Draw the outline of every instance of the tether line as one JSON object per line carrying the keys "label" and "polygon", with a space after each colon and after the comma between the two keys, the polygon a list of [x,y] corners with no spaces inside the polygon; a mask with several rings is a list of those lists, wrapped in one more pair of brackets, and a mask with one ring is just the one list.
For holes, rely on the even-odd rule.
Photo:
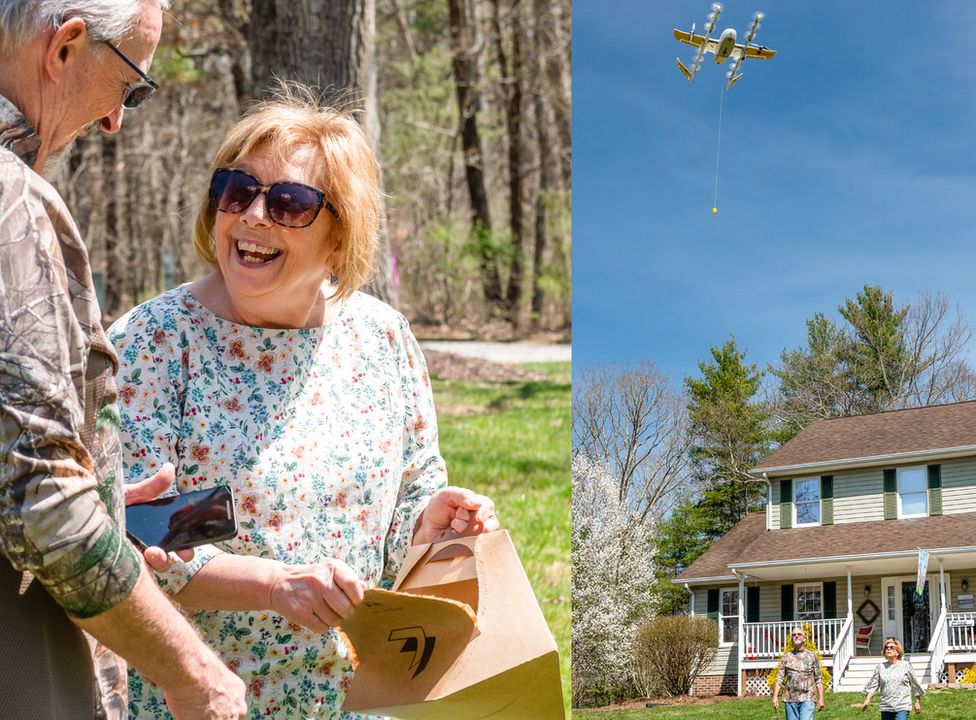
{"label": "tether line", "polygon": [[719,177],[719,167],[722,125],[724,106],[724,94],[725,86],[723,82],[721,87],[720,104],[716,159],[715,183],[713,209],[713,213],[717,213],[717,200]]}

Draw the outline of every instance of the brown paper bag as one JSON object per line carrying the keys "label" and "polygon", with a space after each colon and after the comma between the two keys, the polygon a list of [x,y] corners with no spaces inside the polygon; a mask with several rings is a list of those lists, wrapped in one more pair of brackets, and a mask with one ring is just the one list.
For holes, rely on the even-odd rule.
{"label": "brown paper bag", "polygon": [[556,647],[506,530],[410,548],[392,592],[369,590],[364,601],[341,628],[358,666],[342,709],[350,711],[408,719],[439,720],[564,720]]}

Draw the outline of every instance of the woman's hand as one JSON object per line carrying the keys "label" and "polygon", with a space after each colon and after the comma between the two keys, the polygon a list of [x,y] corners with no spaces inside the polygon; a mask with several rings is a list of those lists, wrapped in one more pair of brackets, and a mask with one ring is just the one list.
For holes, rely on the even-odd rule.
{"label": "woman's hand", "polygon": [[270,596],[270,608],[290,621],[303,626],[315,632],[323,632],[342,623],[363,600],[365,584],[348,565],[338,560],[328,560],[318,564],[296,565],[281,564],[272,577],[269,590]]}
{"label": "woman's hand", "polygon": [[418,520],[413,537],[413,544],[425,544],[440,540],[451,531],[463,536],[469,536],[498,530],[500,526],[496,516],[494,504],[489,498],[464,488],[454,487],[443,488],[433,495],[427,507]]}
{"label": "woman's hand", "polygon": [[922,710],[920,699],[919,697],[915,697],[914,702],[914,709],[916,714],[921,714]]}

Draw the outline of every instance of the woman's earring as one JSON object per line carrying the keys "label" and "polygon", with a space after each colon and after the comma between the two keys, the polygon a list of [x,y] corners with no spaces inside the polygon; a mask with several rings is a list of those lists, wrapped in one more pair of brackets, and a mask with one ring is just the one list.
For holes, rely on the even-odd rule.
{"label": "woman's earring", "polygon": [[333,273],[330,277],[330,283],[333,287],[334,286],[338,285],[339,281],[339,279],[338,275],[334,274]]}

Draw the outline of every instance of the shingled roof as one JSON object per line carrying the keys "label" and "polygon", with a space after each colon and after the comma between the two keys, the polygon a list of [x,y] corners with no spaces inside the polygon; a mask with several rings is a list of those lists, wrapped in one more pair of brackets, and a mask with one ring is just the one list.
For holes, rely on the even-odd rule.
{"label": "shingled roof", "polygon": [[766,531],[764,511],[749,514],[675,579],[681,581],[732,576],[729,565],[796,560],[800,561],[826,557],[837,558],[896,552],[910,552],[922,547],[929,549],[967,547],[975,541],[973,530],[976,525],[976,512],[905,519],[894,522],[869,521]]}
{"label": "shingled roof", "polygon": [[753,472],[870,458],[889,459],[893,456],[963,448],[976,449],[976,400],[950,404],[884,412],[874,414],[816,420],[796,436],[763,460],[754,468]]}

